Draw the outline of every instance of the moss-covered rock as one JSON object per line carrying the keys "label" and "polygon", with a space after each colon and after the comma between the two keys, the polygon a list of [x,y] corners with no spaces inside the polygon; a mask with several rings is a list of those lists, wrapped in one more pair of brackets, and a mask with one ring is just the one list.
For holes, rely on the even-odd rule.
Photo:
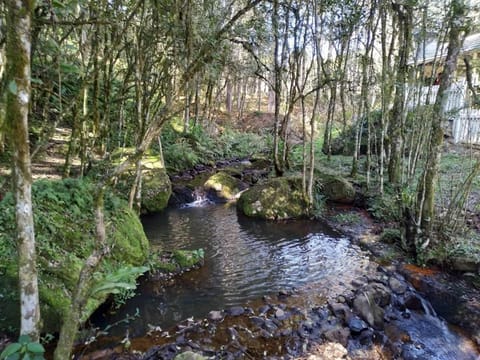
{"label": "moss-covered rock", "polygon": [[[171,182],[168,176],[160,155],[146,153],[142,159],[142,197],[141,202],[142,210],[149,212],[158,212],[164,209],[167,205],[172,192]],[[127,198],[133,183],[136,177],[136,165],[134,164],[123,173],[117,185],[119,192],[122,197]],[[135,150],[132,148],[125,148],[116,151],[112,156],[113,163],[116,164],[120,163]]]}
{"label": "moss-covered rock", "polygon": [[[68,308],[82,265],[95,246],[94,201],[93,197],[95,192],[93,185],[85,181],[69,179],[61,181],[39,181],[33,184],[33,202],[39,273],[39,287],[43,325],[43,332],[57,332],[61,324],[63,315]],[[91,284],[92,294],[82,315],[84,320],[97,308],[110,291],[97,291],[93,295],[93,290],[108,281],[110,290],[115,291],[115,282],[133,285],[149,252],[149,244],[139,220],[135,213],[129,210],[126,202],[110,194],[105,198],[105,221],[107,228],[107,239],[111,251],[103,260]],[[19,313],[17,283],[17,256],[15,244],[15,225],[14,202],[12,194],[7,194],[0,204],[0,298],[0,332],[18,329]]]}
{"label": "moss-covered rock", "polygon": [[294,178],[278,178],[272,179],[263,184],[256,185],[242,193],[238,202],[238,207],[246,216],[256,217],[266,219],[285,219],[300,218],[308,214],[308,208],[307,203],[302,193],[301,178],[296,177]]}
{"label": "moss-covered rock", "polygon": [[[199,249],[195,250],[185,250],[163,251],[160,253],[156,260],[153,261],[151,274],[157,281],[158,279],[157,275],[160,273],[167,273],[173,276],[173,275],[202,266],[205,258],[205,253],[203,249]],[[168,278],[162,277],[163,280],[168,280]]]}
{"label": "moss-covered rock", "polygon": [[207,181],[205,182],[204,187],[207,193],[208,197],[215,201],[222,201],[231,200],[235,198],[241,191],[248,187],[239,179],[234,177],[223,171],[221,171],[209,177]]}
{"label": "moss-covered rock", "polygon": [[352,184],[348,181],[340,176],[325,174],[321,174],[323,175],[317,176],[316,180],[320,186],[319,187],[322,193],[329,201],[346,204],[350,204],[354,202],[356,193],[354,188]]}

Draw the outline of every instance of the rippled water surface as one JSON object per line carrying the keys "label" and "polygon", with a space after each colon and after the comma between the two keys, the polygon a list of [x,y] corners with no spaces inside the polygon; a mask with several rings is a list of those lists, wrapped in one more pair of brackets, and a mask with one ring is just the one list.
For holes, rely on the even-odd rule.
{"label": "rippled water surface", "polygon": [[183,275],[174,286],[159,290],[150,284],[144,284],[139,295],[129,301],[109,322],[120,320],[128,314],[133,314],[138,307],[140,317],[128,324],[117,328],[117,332],[129,329],[130,335],[137,336],[147,332],[150,325],[166,328],[181,320],[192,316],[203,317],[211,310],[244,304],[249,300],[257,299],[266,294],[273,294],[283,289],[300,288],[306,285],[319,284],[326,288],[343,276],[351,274],[366,261],[364,253],[356,247],[352,247],[348,239],[333,231],[321,223],[307,220],[278,223],[252,220],[237,214],[235,207],[224,205],[177,209],[170,209],[165,212],[143,218],[144,228],[153,246],[158,243],[164,250],[204,248],[205,254],[205,265],[199,270]]}

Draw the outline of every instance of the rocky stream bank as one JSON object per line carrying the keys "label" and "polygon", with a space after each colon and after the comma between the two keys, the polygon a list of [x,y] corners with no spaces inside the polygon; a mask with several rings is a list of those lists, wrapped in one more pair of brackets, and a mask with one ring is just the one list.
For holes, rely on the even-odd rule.
{"label": "rocky stream bank", "polygon": [[[463,288],[466,300],[458,299],[459,289],[452,291],[454,279],[445,274],[443,291],[432,292],[433,285],[441,282],[431,276],[441,274],[405,265],[392,259],[379,265],[374,258],[361,266],[363,270],[347,281],[319,287],[317,283],[300,288],[281,291],[275,296],[267,296],[244,305],[221,309],[213,309],[205,319],[189,318],[166,330],[152,328],[146,336],[138,338],[116,338],[100,339],[96,350],[86,347],[78,351],[79,359],[89,360],[110,359],[230,359],[413,359],[479,359],[478,297],[475,290]],[[173,189],[170,206],[177,206],[197,200],[199,193],[210,201],[226,201],[237,198],[240,191],[267,178],[269,171],[262,167],[252,168],[250,162],[237,160],[240,170],[229,162],[217,164],[217,169],[201,167],[172,177]],[[361,226],[349,231],[353,240],[380,256],[387,250],[372,233],[370,220],[363,211],[357,210],[365,216]],[[465,333],[452,330],[436,313],[463,328]],[[218,185],[212,180],[206,188],[197,185],[207,183],[219,169],[223,175],[217,177],[222,184]],[[452,311],[463,304],[467,305],[459,312]]]}

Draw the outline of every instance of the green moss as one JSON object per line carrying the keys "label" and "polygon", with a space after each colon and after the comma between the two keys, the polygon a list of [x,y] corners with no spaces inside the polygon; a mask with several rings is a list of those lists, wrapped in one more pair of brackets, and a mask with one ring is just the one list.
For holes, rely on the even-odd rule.
{"label": "green moss", "polygon": [[256,217],[266,219],[284,219],[299,218],[308,215],[308,206],[301,189],[301,178],[295,177],[291,178],[278,178],[272,179],[263,184],[256,185],[243,193],[240,197],[238,204],[239,209],[247,216]]}
{"label": "green moss", "polygon": [[337,175],[333,175],[326,173],[317,173],[315,179],[318,185],[317,187],[326,198],[327,200],[340,203],[353,203],[355,196],[355,190],[352,184],[342,177]]}
{"label": "green moss", "polygon": [[399,244],[401,243],[402,235],[400,229],[396,228],[385,228],[382,233],[380,237],[380,240],[385,243],[390,244]]}
{"label": "green moss", "polygon": [[[43,331],[48,332],[58,331],[63,315],[68,308],[84,261],[95,247],[94,192],[94,186],[86,181],[68,179],[61,181],[39,181],[33,184],[33,200],[35,227],[37,246],[37,261],[39,269],[39,288],[41,304],[41,312],[44,324]],[[108,194],[105,199],[105,221],[107,228],[107,239],[111,252],[103,260],[92,284],[94,286],[105,279],[108,275],[131,265],[139,265],[145,262],[149,249],[148,242],[138,219],[125,202],[112,194]],[[18,328],[19,313],[17,283],[17,258],[15,244],[15,218],[12,194],[7,194],[0,204],[0,271],[2,275],[0,279],[0,309],[12,309],[0,317],[0,331]],[[84,318],[91,314],[103,300],[106,295],[91,297],[87,304],[84,314]]]}
{"label": "green moss", "polygon": [[[141,203],[142,209],[148,212],[158,212],[163,210],[167,205],[172,192],[170,180],[160,156],[151,152],[146,152],[142,159],[142,196]],[[116,188],[118,195],[125,199],[128,199],[129,194],[136,177],[136,164],[131,164],[129,168],[123,173],[118,182]],[[117,149],[112,155],[110,164],[118,165],[130,155],[134,153],[135,149],[130,147]]]}
{"label": "green moss", "polygon": [[146,171],[145,169],[143,174],[142,195],[142,208],[149,212],[157,212],[163,210],[167,205],[172,192],[171,184],[168,176],[164,168],[159,170],[152,170]]}
{"label": "green moss", "polygon": [[230,200],[235,198],[235,197],[241,190],[243,188],[240,180],[234,177],[223,171],[221,171],[211,176],[205,183],[204,186],[206,190],[211,190],[215,191],[217,196],[222,199]]}
{"label": "green moss", "polygon": [[175,250],[172,257],[177,264],[183,269],[193,268],[191,267],[198,265],[203,262],[204,256],[203,248],[198,250]]}

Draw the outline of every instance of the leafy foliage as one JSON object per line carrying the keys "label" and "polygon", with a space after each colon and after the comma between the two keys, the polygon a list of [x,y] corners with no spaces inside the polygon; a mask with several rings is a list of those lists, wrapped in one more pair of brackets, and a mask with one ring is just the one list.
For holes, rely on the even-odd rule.
{"label": "leafy foliage", "polygon": [[[59,318],[67,308],[70,300],[68,296],[58,296],[58,294],[69,294],[77,284],[79,272],[85,259],[95,247],[94,186],[86,180],[67,179],[62,181],[52,181],[42,180],[34,183],[32,193],[35,221],[40,294],[46,331],[58,331]],[[91,285],[97,290],[91,294],[97,299],[87,305],[86,312],[92,311],[109,290],[120,293],[124,289],[131,289],[135,284],[132,276],[142,271],[143,267],[128,267],[128,265],[142,265],[148,250],[148,243],[136,215],[129,211],[125,202],[108,193],[105,200],[105,211],[108,241],[111,251],[102,263]],[[15,238],[15,225],[14,200],[12,194],[6,194],[0,205],[0,210],[3,215],[0,219],[0,274],[0,307],[18,303],[15,283],[17,276],[17,254]],[[18,305],[1,313],[0,328],[4,326],[3,322],[11,324],[16,322],[14,320]]]}
{"label": "leafy foliage", "polygon": [[44,347],[40,343],[32,341],[28,335],[21,335],[18,340],[18,342],[11,343],[4,349],[0,355],[0,360],[45,360],[43,355],[45,351]]}
{"label": "leafy foliage", "polygon": [[208,134],[200,125],[193,126],[187,134],[183,133],[177,125],[178,119],[173,121],[164,128],[162,134],[162,142],[165,161],[167,169],[174,172],[191,168],[198,164],[211,164],[220,159],[245,158],[264,151],[267,147],[267,137],[252,133],[245,133],[229,129],[224,129],[221,134],[213,136]]}

